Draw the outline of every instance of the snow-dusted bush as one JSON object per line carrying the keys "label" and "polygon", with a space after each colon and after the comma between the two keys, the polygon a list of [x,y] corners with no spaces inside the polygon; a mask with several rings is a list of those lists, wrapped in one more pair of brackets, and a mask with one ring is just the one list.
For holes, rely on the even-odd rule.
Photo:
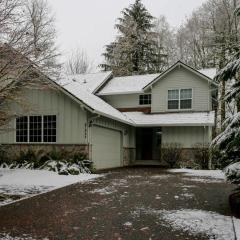
{"label": "snow-dusted bush", "polygon": [[240,184],[240,162],[239,162],[232,164],[228,166],[224,169],[224,171],[228,180],[233,183],[236,184]]}
{"label": "snow-dusted bush", "polygon": [[65,175],[77,175],[81,173],[91,173],[92,166],[92,162],[86,159],[86,155],[76,151],[70,152],[64,151],[58,151],[54,150],[46,153],[42,150],[38,151],[33,151],[32,149],[28,149],[27,151],[21,152],[19,156],[15,159],[10,161],[0,161],[0,167],[14,169],[14,168],[35,169],[39,169],[57,172],[58,174]]}
{"label": "snow-dusted bush", "polygon": [[237,167],[240,161],[240,112],[238,112],[231,118],[227,120],[225,124],[226,124],[225,130],[220,134],[213,140],[212,145],[215,148],[219,149],[220,153],[221,153],[220,160],[222,164],[223,167],[226,167],[226,175],[228,180],[233,183],[240,183],[240,169]]}

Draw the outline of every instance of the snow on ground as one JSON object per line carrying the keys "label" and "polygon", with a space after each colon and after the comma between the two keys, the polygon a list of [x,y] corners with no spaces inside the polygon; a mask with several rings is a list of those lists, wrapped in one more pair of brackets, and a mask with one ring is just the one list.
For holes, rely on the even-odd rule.
{"label": "snow on ground", "polygon": [[[162,210],[148,209],[141,208],[131,213],[135,216],[139,216],[143,213],[145,214],[152,215],[166,222],[167,226],[170,224],[173,229],[182,231],[186,231],[193,235],[202,234],[208,236],[210,240],[235,240],[234,230],[233,223],[231,216],[227,216],[223,215],[213,212],[193,209],[193,210],[189,209],[173,210],[168,211],[166,210]],[[238,228],[240,229],[240,219],[234,219],[235,225],[235,229]],[[240,239],[239,235],[237,239]]]}
{"label": "snow on ground", "polygon": [[43,170],[18,169],[12,169],[0,168],[0,206],[4,205],[24,197],[28,197],[62,187],[79,182],[84,182],[103,175],[88,174],[70,175],[64,176],[66,175],[59,175],[54,172]]}
{"label": "snow on ground", "polygon": [[225,176],[223,172],[220,170],[199,170],[187,169],[181,168],[183,169],[172,169],[168,170],[168,172],[177,173],[182,173],[187,176],[200,177],[212,178],[217,179],[225,180]]}

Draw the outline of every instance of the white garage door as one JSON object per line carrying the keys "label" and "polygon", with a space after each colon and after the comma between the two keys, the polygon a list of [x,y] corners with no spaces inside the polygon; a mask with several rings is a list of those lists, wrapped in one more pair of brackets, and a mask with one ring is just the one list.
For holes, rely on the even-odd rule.
{"label": "white garage door", "polygon": [[121,165],[121,133],[118,131],[112,130],[110,129],[93,126],[92,129],[92,159],[94,163],[94,167],[97,169],[104,169],[109,168],[120,167]]}

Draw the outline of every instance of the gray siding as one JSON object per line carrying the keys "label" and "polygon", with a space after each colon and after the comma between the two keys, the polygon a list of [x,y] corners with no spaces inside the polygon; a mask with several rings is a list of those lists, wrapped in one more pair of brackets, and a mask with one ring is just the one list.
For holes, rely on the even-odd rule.
{"label": "gray siding", "polygon": [[189,71],[182,67],[175,69],[169,73],[164,77],[154,84],[152,90],[152,112],[164,112],[169,111],[167,106],[168,100],[168,89],[193,88],[193,92],[192,111],[207,111],[211,110],[211,100],[209,86],[208,81],[201,78],[195,74]]}
{"label": "gray siding", "polygon": [[195,144],[200,144],[198,143],[205,144],[210,143],[211,139],[211,129],[202,127],[163,127],[162,130],[162,144],[177,143],[181,144],[183,148],[190,148],[194,147]]}
{"label": "gray siding", "polygon": [[151,105],[139,105],[139,95],[141,94],[125,94],[123,95],[117,95],[105,96],[101,96],[103,100],[104,100],[114,107],[117,108],[133,108],[149,106]]}
{"label": "gray siding", "polygon": [[[67,96],[60,92],[55,90],[38,90],[28,90],[24,91],[24,95],[28,103],[32,103],[27,106],[28,110],[24,109],[20,109],[15,106],[13,106],[16,110],[17,114],[22,115],[48,115],[52,114],[57,115],[57,144],[84,144],[88,141],[85,137],[85,125],[87,121],[87,115],[85,111],[75,102]],[[12,120],[9,125],[12,130],[5,133],[0,134],[0,143],[4,143],[8,144],[15,143],[15,120]]]}

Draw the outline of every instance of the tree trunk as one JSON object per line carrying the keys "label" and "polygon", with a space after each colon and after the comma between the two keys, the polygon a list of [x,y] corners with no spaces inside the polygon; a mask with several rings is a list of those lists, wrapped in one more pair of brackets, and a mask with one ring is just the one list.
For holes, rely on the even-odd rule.
{"label": "tree trunk", "polygon": [[226,105],[224,99],[226,92],[226,83],[227,82],[223,81],[221,83],[221,105],[220,103],[221,111],[221,130],[223,130],[223,124],[225,120],[226,114]]}

